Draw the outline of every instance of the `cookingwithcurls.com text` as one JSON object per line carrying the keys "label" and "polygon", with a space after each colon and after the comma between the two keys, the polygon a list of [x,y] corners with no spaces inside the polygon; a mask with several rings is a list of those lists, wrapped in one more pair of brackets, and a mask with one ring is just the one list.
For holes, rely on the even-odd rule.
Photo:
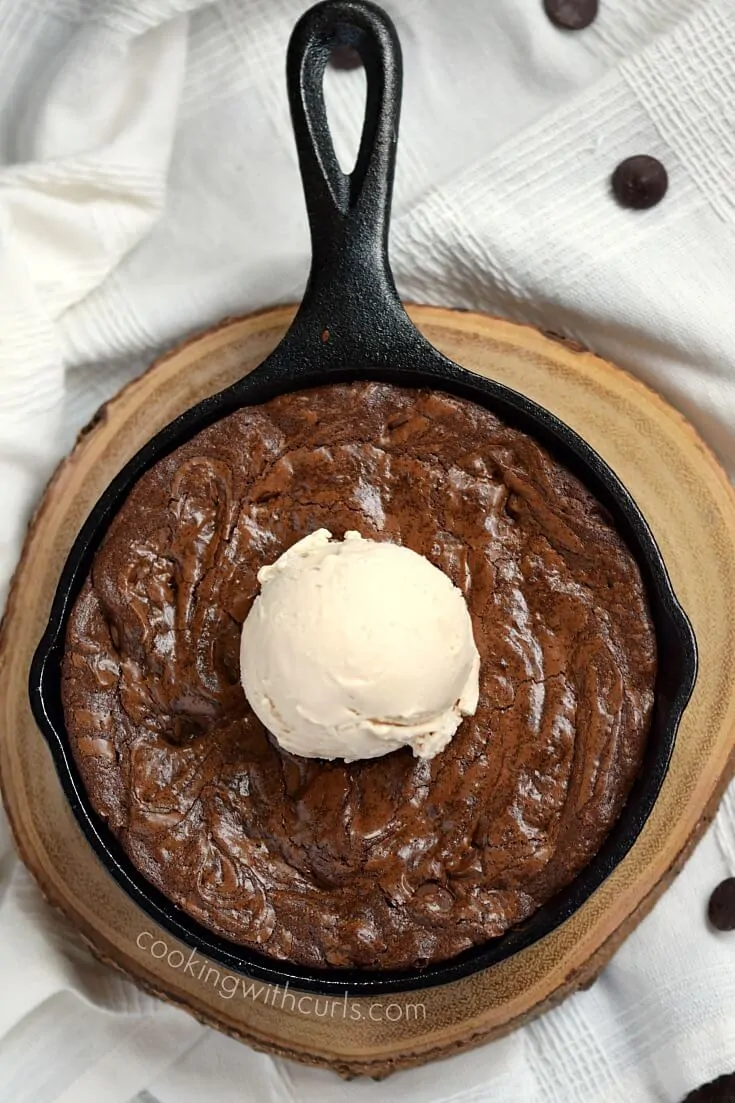
{"label": "cookingwithcurls.com text", "polygon": [[187,954],[177,947],[170,948],[167,943],[149,931],[142,931],[135,940],[138,947],[160,961],[165,960],[168,967],[212,986],[222,1000],[231,1000],[237,998],[256,1001],[268,1006],[322,1018],[395,1022],[404,1021],[422,1021],[426,1019],[426,1006],[423,1002],[359,1001],[351,998],[346,991],[342,997],[319,996],[290,991],[288,981],[283,987],[256,981],[223,971],[197,955],[196,949]]}

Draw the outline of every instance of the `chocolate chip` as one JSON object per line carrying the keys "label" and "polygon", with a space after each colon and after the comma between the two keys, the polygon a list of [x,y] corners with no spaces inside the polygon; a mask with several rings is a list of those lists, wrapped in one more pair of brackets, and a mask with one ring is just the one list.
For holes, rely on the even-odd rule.
{"label": "chocolate chip", "polygon": [[347,45],[336,45],[331,53],[329,60],[330,65],[335,69],[346,70],[354,69],[362,65],[362,61],[359,54],[356,49]]}
{"label": "chocolate chip", "polygon": [[613,174],[611,182],[615,197],[622,206],[638,210],[648,209],[658,204],[664,197],[668,189],[668,175],[664,166],[655,158],[645,155],[639,155],[628,158],[620,163]]}
{"label": "chocolate chip", "polygon": [[686,1096],[684,1103],[735,1103],[735,1074],[725,1074],[695,1090]]}
{"label": "chocolate chip", "polygon": [[730,931],[735,930],[735,876],[721,882],[711,895],[708,908],[708,917],[712,926],[721,931]]}
{"label": "chocolate chip", "polygon": [[550,21],[557,27],[561,29],[574,31],[583,29],[589,26],[597,17],[599,6],[599,0],[544,0],[544,9]]}

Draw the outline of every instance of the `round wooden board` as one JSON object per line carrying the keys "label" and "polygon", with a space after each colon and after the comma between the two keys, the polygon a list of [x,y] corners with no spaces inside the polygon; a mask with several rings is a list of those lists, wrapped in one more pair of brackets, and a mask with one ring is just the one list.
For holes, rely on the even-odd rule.
{"label": "round wooden board", "polygon": [[93,855],[66,804],[48,752],[30,714],[26,690],[30,657],[44,627],[61,567],[80,524],[111,477],[150,436],[180,412],[257,365],[275,345],[293,313],[287,307],[224,323],[162,358],[100,411],[55,475],[33,521],[9,599],[0,646],[0,774],[5,802],[21,855],[50,902],[64,912],[95,952],[148,990],[185,1008],[203,1021],[268,1052],[332,1068],[341,1074],[379,1076],[468,1048],[513,1029],[592,979],[669,883],[711,819],[735,762],[735,495],[716,460],[683,418],[640,382],[583,350],[524,327],[474,314],[418,306],[409,312],[431,341],[460,364],[509,384],[551,409],[584,436],[618,472],[642,508],[660,544],[677,593],[693,623],[700,649],[700,672],[694,697],[685,715],[670,770],[654,812],[635,847],[607,881],[567,923],[544,940],[482,974],[416,995],[385,997],[379,1011],[359,999],[321,1018],[310,1003],[296,1008],[281,994],[224,998],[213,974],[194,975],[150,955],[151,939],[160,938],[171,952],[182,948],[132,904]]}

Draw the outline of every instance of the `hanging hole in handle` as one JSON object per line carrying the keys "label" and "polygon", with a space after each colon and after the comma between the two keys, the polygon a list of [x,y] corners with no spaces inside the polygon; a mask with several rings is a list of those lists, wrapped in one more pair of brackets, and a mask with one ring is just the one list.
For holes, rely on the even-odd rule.
{"label": "hanging hole in handle", "polygon": [[[366,359],[366,328],[381,318],[370,359],[377,364],[383,353],[388,329],[404,340],[409,324],[396,290],[388,255],[388,236],[401,98],[402,74],[400,47],[391,19],[370,0],[322,0],[302,15],[290,37],[287,55],[287,88],[311,237],[312,261],[306,292],[291,332],[308,341],[318,338],[339,317],[343,357],[351,341],[351,359]],[[325,78],[335,84],[328,75],[330,55],[336,46],[349,46],[358,52],[364,68],[351,73],[331,72],[331,77],[359,78],[366,96],[362,117],[353,120],[362,127],[354,168],[348,174],[342,169],[352,150],[341,146],[342,164],[338,159],[327,113]],[[340,133],[350,133],[346,120],[361,113],[351,108],[349,114],[339,115]],[[329,350],[337,348],[330,340]]]}
{"label": "hanging hole in handle", "polygon": [[[331,51],[329,62],[325,70],[323,87],[327,119],[336,157],[342,172],[349,176],[355,168],[365,120],[367,92],[366,72],[358,51],[346,42],[338,42]],[[341,120],[341,125],[335,126],[335,120]]]}
{"label": "hanging hole in handle", "polygon": [[[336,244],[347,221],[359,207],[362,237],[371,234],[379,248],[387,225],[393,179],[401,90],[401,65],[400,46],[391,20],[370,0],[322,0],[302,16],[291,35],[287,55],[287,81],[290,106],[315,254],[324,252],[325,233]],[[366,90],[362,132],[353,172],[345,175],[338,160],[327,118],[324,87],[328,60],[335,46],[348,46],[358,51],[364,65]]]}

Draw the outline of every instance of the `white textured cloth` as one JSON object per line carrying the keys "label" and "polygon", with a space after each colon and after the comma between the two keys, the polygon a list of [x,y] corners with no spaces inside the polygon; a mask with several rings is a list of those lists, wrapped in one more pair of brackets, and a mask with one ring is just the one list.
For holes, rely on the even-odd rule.
{"label": "white textured cloth", "polygon": [[[685,412],[735,475],[735,8],[734,0],[603,0],[598,21],[586,31],[565,35],[548,22],[538,0],[385,0],[402,36],[407,72],[391,253],[400,290],[408,299],[490,310],[566,333],[646,379]],[[5,589],[26,519],[51,467],[95,408],[167,344],[226,315],[300,297],[307,268],[307,232],[285,95],[284,52],[290,28],[307,3],[296,0],[0,0],[0,493],[5,527],[0,537],[0,585]],[[414,1101],[565,1103],[670,1101],[735,1065],[735,936],[714,934],[703,921],[708,894],[722,878],[735,873],[735,795],[731,790],[712,828],[675,884],[591,988],[500,1043],[387,1081],[343,1084],[330,1074],[258,1055],[150,999],[92,961],[48,909],[13,855],[6,825],[0,821],[0,1103],[196,1103],[295,1103]],[[640,152],[660,157],[671,173],[666,201],[644,214],[620,209],[604,184],[621,158]],[[339,151],[353,148],[361,119],[362,73],[330,71],[327,92]]]}

